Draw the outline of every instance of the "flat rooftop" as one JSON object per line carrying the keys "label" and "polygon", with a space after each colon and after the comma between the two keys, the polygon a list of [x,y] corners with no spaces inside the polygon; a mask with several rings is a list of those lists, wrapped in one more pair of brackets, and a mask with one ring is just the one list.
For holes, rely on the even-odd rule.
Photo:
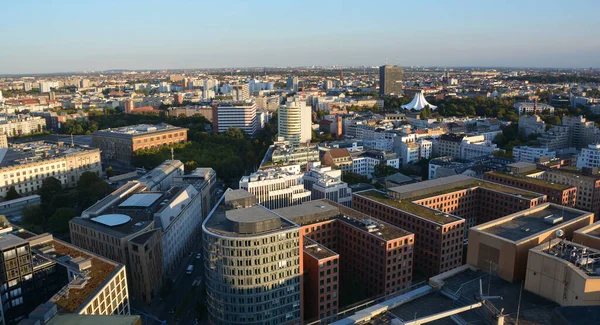
{"label": "flat rooftop", "polygon": [[[600,251],[587,246],[574,243],[569,241],[558,239],[554,239],[549,243],[545,243],[531,249],[531,251],[540,252],[550,255],[556,258],[561,259],[567,264],[571,264],[589,277],[592,277],[596,279],[600,278],[600,273],[596,272],[600,269]],[[585,260],[585,263],[580,262]]]}
{"label": "flat rooftop", "polygon": [[340,205],[328,200],[324,199],[322,200],[315,200],[303,203],[299,205],[274,210],[274,212],[291,221],[302,226],[334,219],[368,232],[372,235],[387,241],[410,235],[411,233],[403,229],[377,219],[353,209]]}
{"label": "flat rooftop", "polygon": [[62,315],[57,315],[52,318],[46,325],[103,325],[107,324],[116,325],[132,325],[141,324],[141,317],[138,315],[85,315],[67,314]]}
{"label": "flat rooftop", "polygon": [[[98,206],[98,202],[83,213],[92,212],[88,214],[91,218],[83,217],[72,218],[72,222],[104,232],[110,233],[117,237],[126,237],[139,231],[147,226],[154,221],[154,214],[158,212],[162,209],[173,199],[178,196],[181,192],[186,190],[187,185],[183,186],[174,186],[165,192],[144,191],[145,186],[138,186],[126,195],[121,197],[121,189],[116,190],[104,199],[100,201],[104,205]],[[123,186],[127,189],[132,189],[131,182]]]}
{"label": "flat rooftop", "polygon": [[141,135],[161,132],[165,131],[186,130],[186,129],[164,123],[160,123],[155,125],[149,124],[143,124],[133,125],[117,128],[110,128],[101,130],[94,132],[94,135],[106,135],[121,136],[128,137]]}
{"label": "flat rooftop", "polygon": [[432,221],[442,225],[461,220],[462,218],[436,210],[430,208],[422,205],[413,203],[409,200],[396,200],[377,190],[368,190],[363,192],[353,193],[353,195],[361,196],[384,204]]}
{"label": "flat rooftop", "polygon": [[[575,209],[553,204],[546,204],[519,212],[500,219],[498,219],[476,227],[474,228],[512,241],[518,241],[531,236],[548,230],[569,221],[591,214],[591,213]],[[551,218],[562,218],[562,222],[554,224],[545,222],[546,217]]]}
{"label": "flat rooftop", "polygon": [[333,251],[313,240],[305,236],[304,239],[304,252],[312,256],[318,260],[340,255]]}
{"label": "flat rooftop", "polygon": [[79,153],[88,151],[99,150],[95,148],[90,148],[51,143],[42,141],[38,141],[34,142],[28,142],[16,144],[12,144],[10,148],[4,148],[0,149],[0,167],[6,167],[16,165],[24,165],[41,161],[53,159],[65,156],[66,155]]}
{"label": "flat rooftop", "polygon": [[4,234],[0,235],[0,250],[3,250],[18,246],[27,243],[27,241],[20,237],[10,233],[8,234]]}
{"label": "flat rooftop", "polygon": [[589,236],[598,237],[600,238],[600,222],[597,222],[590,225],[576,231],[578,232]]}
{"label": "flat rooftop", "polygon": [[534,185],[563,191],[572,188],[576,186],[569,186],[561,184],[554,183],[548,182],[544,180],[530,177],[523,176],[519,176],[507,173],[492,171],[486,173],[503,178],[510,180],[518,182],[522,182]]}
{"label": "flat rooftop", "polygon": [[536,193],[486,181],[463,175],[453,175],[446,177],[410,184],[389,188],[387,191],[397,198],[402,199],[418,197],[426,197],[444,194],[468,188],[479,187],[485,188],[509,194],[519,195],[530,198],[536,198],[544,195]]}
{"label": "flat rooftop", "polygon": [[458,191],[468,189],[482,189],[495,191],[510,195],[531,199],[542,197],[545,195],[490,182],[488,182],[462,175],[455,175],[460,177],[451,176],[442,178],[443,182],[436,182],[428,181],[390,188],[387,192],[393,195],[398,195],[401,199],[388,196],[387,194],[377,190],[370,190],[359,192],[354,192],[353,194],[374,200],[440,224],[446,224],[463,219],[454,215],[419,204],[415,202],[425,199]]}
{"label": "flat rooftop", "polygon": [[[488,274],[482,271],[463,267],[443,280],[443,292],[439,290],[432,290],[428,293],[408,302],[397,305],[394,297],[379,304],[384,306],[393,304],[397,306],[384,313],[376,314],[368,314],[368,318],[362,319],[361,324],[368,324],[379,325],[390,324],[396,319],[406,322],[430,316],[472,304],[477,302],[474,297],[479,294],[480,280],[483,284],[484,294],[489,291],[489,295],[502,297],[502,299],[490,299],[487,303],[497,310],[502,310],[505,317],[505,324],[516,324],[517,309],[519,309],[519,324],[531,325],[550,324],[555,309],[558,305],[532,293],[521,290],[521,283],[510,283],[493,275]],[[458,323],[473,324],[489,324],[489,319],[481,313],[488,307],[478,307],[483,309],[468,310],[455,315],[456,321],[448,316],[428,323],[434,325],[454,325]],[[405,294],[411,297],[411,293],[421,294],[421,287]],[[452,294],[457,298],[448,298]],[[352,322],[344,322],[348,324]]]}

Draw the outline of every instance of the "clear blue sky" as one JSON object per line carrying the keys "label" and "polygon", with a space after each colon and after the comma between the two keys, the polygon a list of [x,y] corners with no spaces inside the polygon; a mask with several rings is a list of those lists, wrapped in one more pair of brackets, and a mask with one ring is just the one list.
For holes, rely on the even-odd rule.
{"label": "clear blue sky", "polygon": [[331,0],[273,1],[190,1],[146,0],[98,1],[78,0],[46,1],[20,0],[3,2],[1,8],[0,73],[33,73],[117,69],[163,69],[267,66],[348,65],[380,65],[388,58],[390,64],[432,66],[596,67],[600,67],[600,0],[557,1],[551,0],[403,1],[335,1]]}

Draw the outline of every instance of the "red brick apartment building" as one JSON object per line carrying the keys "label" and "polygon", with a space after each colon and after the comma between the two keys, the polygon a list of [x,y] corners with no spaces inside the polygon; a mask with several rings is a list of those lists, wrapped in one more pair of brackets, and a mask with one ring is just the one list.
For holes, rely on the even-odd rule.
{"label": "red brick apartment building", "polygon": [[346,283],[350,283],[357,278],[366,290],[365,294],[370,297],[390,294],[410,287],[412,279],[412,266],[414,235],[404,230],[370,216],[326,200],[315,200],[295,206],[274,210],[279,215],[301,226],[300,235],[304,236],[304,273],[306,274],[304,284],[304,302],[305,320],[309,321],[318,318],[325,323],[333,322],[339,309],[340,289],[347,291],[351,288],[339,288]]}
{"label": "red brick apartment building", "polygon": [[541,179],[529,177],[522,175],[506,173],[492,171],[484,173],[483,179],[489,181],[496,183],[510,186],[535,192],[547,195],[548,202],[573,207],[575,206],[577,198],[577,187],[572,185],[566,185],[555,183],[551,183]]}
{"label": "red brick apartment building", "polygon": [[448,177],[391,188],[386,193],[374,190],[353,193],[352,208],[411,232],[415,234],[415,253],[414,258],[415,268],[429,277],[452,269],[463,264],[463,247],[470,227],[536,206],[547,201],[545,195],[488,182],[461,175]]}

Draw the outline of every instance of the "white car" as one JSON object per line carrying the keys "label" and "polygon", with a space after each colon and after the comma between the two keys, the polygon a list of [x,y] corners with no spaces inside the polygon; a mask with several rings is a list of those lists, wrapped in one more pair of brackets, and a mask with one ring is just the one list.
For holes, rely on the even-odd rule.
{"label": "white car", "polygon": [[202,257],[201,253],[199,253],[196,255],[196,259],[201,259]]}

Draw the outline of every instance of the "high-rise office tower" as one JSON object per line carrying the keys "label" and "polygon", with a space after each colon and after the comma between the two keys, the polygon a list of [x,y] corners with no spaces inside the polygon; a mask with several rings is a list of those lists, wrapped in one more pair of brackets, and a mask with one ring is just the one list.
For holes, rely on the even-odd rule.
{"label": "high-rise office tower", "polygon": [[298,81],[299,83],[298,77],[294,76],[289,76],[287,80],[287,89],[291,92],[298,92]]}
{"label": "high-rise office tower", "polygon": [[379,82],[380,86],[379,91],[380,95],[402,95],[402,80],[403,72],[402,67],[389,65],[385,65],[380,67],[380,75]]}
{"label": "high-rise office tower", "polygon": [[294,145],[298,145],[303,144],[311,140],[311,122],[312,124],[311,115],[311,111],[310,107],[306,106],[304,102],[298,101],[294,101],[292,102],[288,102],[284,105],[280,106],[278,118],[279,136],[284,138],[284,140],[289,142]]}
{"label": "high-rise office tower", "polygon": [[257,204],[254,196],[243,190],[226,191],[218,204],[219,208],[213,209],[203,224],[203,244],[208,316],[209,323],[218,325],[227,324],[299,324],[301,320],[302,239],[298,225]]}

